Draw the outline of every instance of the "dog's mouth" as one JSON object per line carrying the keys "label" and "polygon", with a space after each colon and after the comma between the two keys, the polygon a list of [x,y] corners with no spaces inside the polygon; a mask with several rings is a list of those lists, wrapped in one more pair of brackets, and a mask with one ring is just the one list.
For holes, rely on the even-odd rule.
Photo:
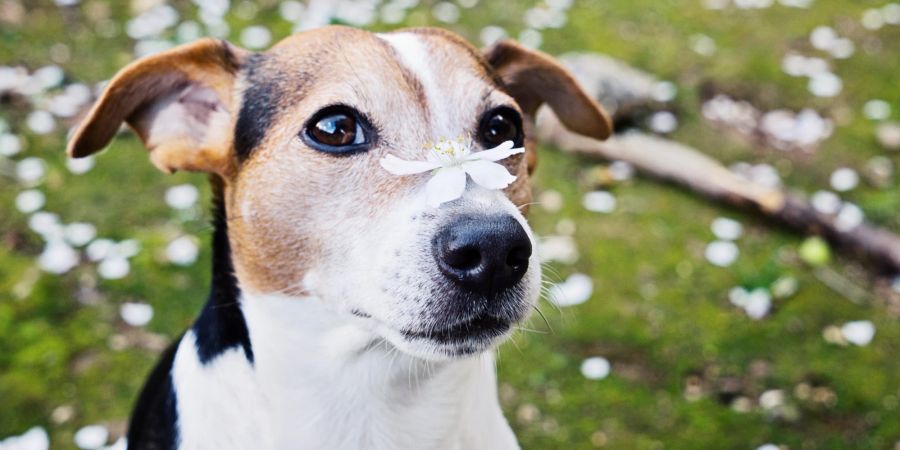
{"label": "dog's mouth", "polygon": [[429,340],[435,343],[448,345],[483,342],[500,337],[510,329],[511,323],[506,320],[494,317],[488,314],[483,314],[472,319],[444,328],[439,328],[423,331],[416,331],[406,330],[401,332],[405,338],[412,340],[420,339]]}

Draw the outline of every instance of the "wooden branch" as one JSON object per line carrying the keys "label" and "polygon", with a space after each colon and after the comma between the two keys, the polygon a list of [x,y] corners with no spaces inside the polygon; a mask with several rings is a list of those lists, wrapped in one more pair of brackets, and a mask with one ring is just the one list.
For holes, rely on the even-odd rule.
{"label": "wooden branch", "polygon": [[628,162],[645,174],[689,189],[717,202],[752,210],[777,221],[797,231],[822,236],[837,248],[871,263],[888,274],[900,274],[900,237],[889,231],[865,223],[844,230],[837,224],[835,216],[821,213],[812,207],[804,198],[780,188],[773,188],[749,181],[735,174],[716,160],[698,150],[677,142],[641,132],[632,132],[615,136],[606,141],[599,141],[572,133],[565,129],[549,109],[543,107],[537,118],[538,137],[566,152],[589,157]]}

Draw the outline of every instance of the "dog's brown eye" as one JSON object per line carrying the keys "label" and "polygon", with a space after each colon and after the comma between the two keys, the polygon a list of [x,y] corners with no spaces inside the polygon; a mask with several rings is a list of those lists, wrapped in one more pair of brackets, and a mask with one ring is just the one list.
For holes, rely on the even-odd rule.
{"label": "dog's brown eye", "polygon": [[479,134],[484,145],[488,147],[494,147],[508,141],[513,141],[516,146],[520,146],[522,139],[521,119],[519,115],[515,110],[505,107],[501,107],[488,112],[483,118],[481,124]]}
{"label": "dog's brown eye", "polygon": [[317,150],[330,153],[352,153],[368,149],[370,143],[369,134],[369,127],[356,111],[343,105],[336,105],[325,108],[314,115],[307,124],[301,136],[307,144]]}
{"label": "dog's brown eye", "polygon": [[356,141],[357,129],[358,125],[353,117],[343,114],[335,114],[321,119],[315,124],[311,130],[311,136],[319,142],[326,145],[339,146],[352,144]]}

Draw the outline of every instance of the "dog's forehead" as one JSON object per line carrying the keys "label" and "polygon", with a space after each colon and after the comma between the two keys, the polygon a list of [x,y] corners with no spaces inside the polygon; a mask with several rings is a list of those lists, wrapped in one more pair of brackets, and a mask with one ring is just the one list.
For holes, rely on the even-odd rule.
{"label": "dog's forehead", "polygon": [[398,63],[414,82],[419,93],[426,117],[436,138],[448,138],[458,132],[461,125],[471,120],[479,107],[490,103],[490,94],[498,95],[498,84],[491,76],[491,72],[480,56],[472,47],[454,35],[426,29],[416,29],[386,34],[381,34],[377,37],[389,44]]}
{"label": "dog's forehead", "polygon": [[235,148],[240,159],[244,159],[267,138],[271,130],[296,128],[322,107],[334,104],[345,104],[359,110],[386,132],[401,132],[407,138],[424,142],[436,139],[454,138],[470,129],[487,106],[512,102],[476,49],[455,34],[433,29],[409,29],[391,33],[377,34],[350,28],[335,26],[298,34],[285,39],[263,54],[254,55],[247,61],[242,82],[242,98],[235,131]]}

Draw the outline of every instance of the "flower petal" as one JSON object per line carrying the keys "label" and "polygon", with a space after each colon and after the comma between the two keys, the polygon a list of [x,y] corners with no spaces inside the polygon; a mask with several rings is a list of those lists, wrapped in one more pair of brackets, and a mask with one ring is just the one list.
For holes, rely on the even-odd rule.
{"label": "flower petal", "polygon": [[437,207],[446,202],[454,200],[462,196],[466,186],[466,174],[460,167],[448,167],[439,169],[426,185],[426,195],[427,201],[430,206]]}
{"label": "flower petal", "polygon": [[393,155],[388,154],[379,161],[381,166],[389,172],[395,175],[408,175],[426,172],[434,169],[440,167],[440,164],[428,161],[410,161],[401,159]]}
{"label": "flower petal", "polygon": [[468,161],[461,166],[464,171],[469,174],[476,183],[488,189],[501,189],[505,188],[511,183],[516,180],[515,176],[511,175],[505,167],[497,163],[486,161]]}
{"label": "flower petal", "polygon": [[513,141],[505,141],[496,147],[486,150],[478,152],[474,152],[467,156],[466,160],[473,161],[481,160],[494,162],[504,159],[515,154],[523,153],[525,151],[524,147],[513,148]]}

